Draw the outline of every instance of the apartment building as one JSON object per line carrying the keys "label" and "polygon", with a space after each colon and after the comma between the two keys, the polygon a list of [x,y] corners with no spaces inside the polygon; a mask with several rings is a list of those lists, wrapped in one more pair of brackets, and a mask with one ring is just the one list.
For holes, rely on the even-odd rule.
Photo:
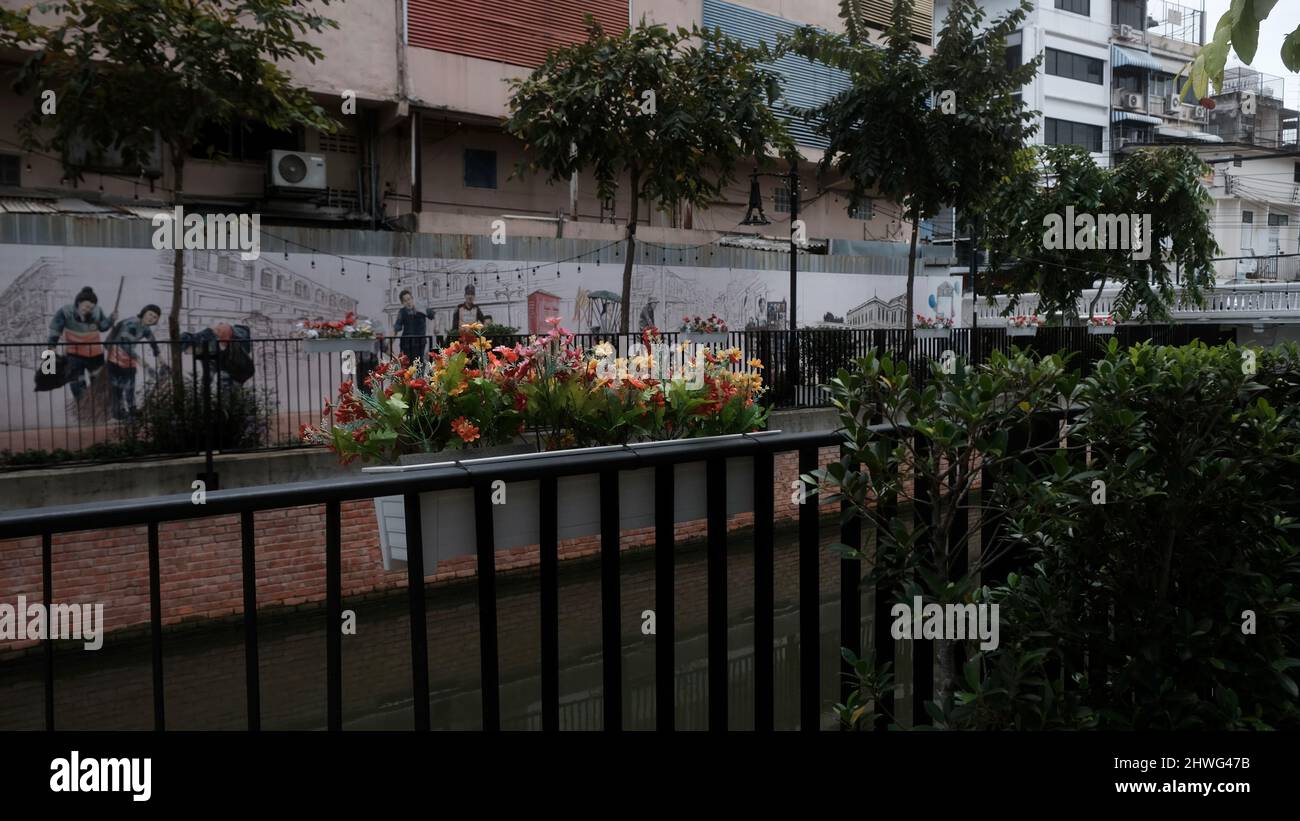
{"label": "apartment building", "polygon": [[[601,201],[588,178],[550,185],[541,176],[513,173],[523,157],[522,147],[500,129],[508,108],[508,82],[538,66],[548,48],[583,39],[586,14],[611,31],[643,18],[670,26],[709,25],[748,42],[769,41],[802,25],[838,28],[836,0],[795,3],[783,0],[516,0],[508,4],[476,0],[370,0],[330,5],[323,10],[340,26],[312,37],[326,54],[320,63],[290,65],[291,74],[317,96],[343,125],[337,133],[278,133],[252,122],[209,135],[227,161],[215,162],[197,150],[187,163],[186,192],[197,204],[257,208],[267,219],[442,233],[487,234],[491,220],[507,216],[513,235],[616,237],[627,201]],[[73,191],[56,159],[22,152],[13,125],[30,106],[8,88],[21,54],[0,54],[0,183],[11,197],[75,196],[128,202],[164,202],[171,170],[161,153],[144,169],[103,168],[91,174]],[[850,215],[844,188],[817,175],[815,165],[821,154],[818,140],[804,124],[790,120],[804,157],[803,216],[813,237],[860,241],[906,240],[907,229],[895,209],[871,202]],[[705,211],[640,209],[650,227],[730,232],[743,220],[749,189],[748,168],[740,176],[719,204]],[[814,102],[844,81],[804,61],[789,57],[777,65],[789,100],[800,106]],[[789,212],[789,191],[768,179],[762,189],[773,234],[782,234],[781,215]],[[915,11],[918,37],[928,49],[933,33],[933,5],[922,0]],[[866,3],[874,28],[884,31],[892,4],[885,0]],[[21,0],[0,0],[12,9],[26,4]],[[355,113],[344,113],[347,100],[355,100]]]}

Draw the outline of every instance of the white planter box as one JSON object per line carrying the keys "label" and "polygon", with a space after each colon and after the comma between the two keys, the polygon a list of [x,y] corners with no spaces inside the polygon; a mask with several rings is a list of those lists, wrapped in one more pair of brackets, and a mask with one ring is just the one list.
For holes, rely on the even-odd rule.
{"label": "white planter box", "polygon": [[702,333],[682,332],[681,337],[684,340],[699,345],[703,345],[712,349],[728,347],[729,342],[729,334],[725,332],[721,333]]}
{"label": "white planter box", "polygon": [[[467,489],[421,493],[420,504],[425,574],[433,574],[440,560],[476,554],[473,490]],[[540,483],[534,480],[506,483],[504,504],[493,505],[493,535],[497,551],[540,543],[539,509]],[[599,479],[598,474],[560,477],[557,483],[557,528],[559,541],[600,534]],[[620,530],[647,528],[654,526],[654,468],[619,471],[619,506]],[[407,558],[404,503],[401,496],[375,498],[384,570],[404,569]],[[706,463],[702,461],[675,465],[674,516],[676,523],[705,519],[707,502]],[[752,456],[727,459],[727,515],[753,510]],[[468,451],[447,451],[431,456],[444,459],[438,466],[470,461]],[[405,472],[431,468],[434,463],[362,469],[366,472]],[[473,461],[478,465],[536,457],[541,454],[529,454],[489,457]],[[635,450],[681,444],[680,440],[630,445]],[[621,449],[614,447],[582,449],[597,452]]]}
{"label": "white planter box", "polygon": [[1014,337],[1031,337],[1036,336],[1038,328],[1036,326],[1030,327],[1021,327],[1007,326],[1007,335]]}
{"label": "white planter box", "polygon": [[1113,335],[1115,332],[1115,326],[1088,326],[1088,335]]}
{"label": "white planter box", "polygon": [[951,328],[914,328],[915,339],[946,339],[950,337]]}
{"label": "white planter box", "polygon": [[378,340],[374,338],[358,338],[336,339],[309,338],[303,340],[303,348],[305,352],[314,354],[323,353],[332,353],[345,351],[372,352],[378,351]]}

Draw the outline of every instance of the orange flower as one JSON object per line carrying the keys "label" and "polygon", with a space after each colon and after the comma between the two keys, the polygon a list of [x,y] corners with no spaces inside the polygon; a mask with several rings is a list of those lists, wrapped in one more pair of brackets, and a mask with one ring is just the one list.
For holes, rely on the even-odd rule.
{"label": "orange flower", "polygon": [[474,424],[470,422],[463,416],[454,420],[451,425],[456,434],[467,444],[474,442],[480,435],[480,431]]}

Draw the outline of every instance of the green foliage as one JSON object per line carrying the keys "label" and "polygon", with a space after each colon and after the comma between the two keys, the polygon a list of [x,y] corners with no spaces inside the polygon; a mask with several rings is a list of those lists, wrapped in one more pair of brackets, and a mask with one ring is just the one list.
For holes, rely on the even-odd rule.
{"label": "green foliage", "polygon": [[688,29],[642,23],[619,34],[608,34],[588,16],[588,40],[549,51],[543,63],[526,78],[511,81],[510,115],[503,128],[524,143],[526,157],[515,172],[542,172],[552,181],[563,181],[579,171],[593,175],[601,198],[613,198],[623,184],[629,206],[620,331],[627,332],[635,227],[642,198],[666,211],[683,202],[704,207],[721,196],[740,161],[751,157],[761,162],[773,151],[791,155],[794,145],[773,106],[780,92],[777,74],[760,66],[774,58],[765,46],[749,48],[715,30]]}
{"label": "green foliage", "polygon": [[[1057,314],[1071,322],[1077,320],[1079,301],[1095,286],[1099,286],[1089,307],[1089,316],[1100,292],[1110,282],[1121,288],[1111,313],[1118,317],[1155,321],[1165,319],[1176,298],[1175,271],[1181,269],[1182,295],[1188,302],[1200,304],[1204,289],[1214,284],[1213,258],[1218,251],[1208,213],[1212,199],[1200,181],[1207,168],[1191,149],[1180,147],[1136,151],[1113,169],[1100,168],[1083,148],[1053,145],[1040,150],[1037,164],[1023,162],[994,189],[985,213],[984,240],[992,250],[991,264],[1005,264],[1011,296],[1004,313],[1015,314],[1021,293],[1038,293],[1038,313]],[[1140,215],[1151,220],[1152,251],[1144,261],[1126,249],[1045,247],[1046,219],[1053,214],[1064,220],[1069,207],[1078,215]],[[1076,227],[1066,224],[1063,229],[1074,235]]]}
{"label": "green foliage", "polygon": [[[1300,376],[1300,354],[1294,346],[1260,353],[1257,373],[1244,373],[1243,350],[1231,345],[1209,348],[1199,343],[1180,348],[1141,345],[1124,351],[1112,340],[1108,355],[1080,386],[1078,399],[1086,408],[1044,477],[1012,477],[997,504],[1010,511],[1009,534],[1028,553],[1029,569],[1003,587],[983,593],[1002,607],[1001,646],[973,663],[968,682],[945,717],[951,726],[1001,728],[1238,729],[1300,726],[1294,668],[1300,666],[1297,531],[1300,526],[1300,416],[1294,403]],[[1256,614],[1255,634],[1242,632],[1245,610]],[[1096,504],[1096,480],[1104,482],[1105,504]]]}
{"label": "green foliage", "polygon": [[[1259,31],[1262,22],[1267,18],[1278,0],[1232,0],[1229,10],[1223,14],[1217,24],[1211,41],[1204,45],[1191,65],[1187,80],[1183,87],[1183,94],[1190,86],[1198,97],[1206,97],[1211,81],[1217,90],[1222,88],[1224,71],[1230,49],[1246,66],[1251,64],[1257,52]],[[1300,72],[1300,26],[1284,38],[1280,54],[1284,64],[1291,72]]]}
{"label": "green foliage", "polygon": [[[298,125],[332,131],[333,122],[304,88],[296,86],[282,64],[299,58],[313,63],[324,55],[303,36],[337,25],[296,0],[67,0],[16,11],[0,9],[0,44],[35,50],[23,65],[15,87],[20,93],[33,95],[33,107],[18,123],[28,148],[56,150],[68,174],[76,180],[92,158],[116,149],[127,167],[143,167],[157,136],[176,158],[184,156],[195,144],[206,123],[229,125],[242,118],[254,118],[280,131]],[[54,90],[57,103],[55,114],[42,114],[40,91]],[[40,10],[59,19],[43,25]],[[86,160],[79,157],[79,148],[89,148]]]}
{"label": "green foliage", "polygon": [[914,37],[911,20],[915,0],[897,0],[883,47],[872,43],[867,32],[864,3],[842,0],[839,10],[846,32],[830,35],[806,27],[784,42],[789,50],[848,73],[850,87],[819,107],[802,111],[828,140],[821,168],[839,172],[849,183],[849,208],[856,208],[867,196],[880,196],[901,206],[913,226],[907,290],[907,329],[912,330],[915,313],[912,302],[918,223],[954,202],[973,214],[985,208],[983,200],[995,182],[1006,175],[1028,136],[1034,132],[1033,117],[1016,93],[1035,75],[1037,59],[1010,71],[1005,64],[1005,37],[1019,28],[1030,6],[1027,2],[983,27],[985,13],[974,0],[956,0],[951,4],[935,54],[924,60]]}

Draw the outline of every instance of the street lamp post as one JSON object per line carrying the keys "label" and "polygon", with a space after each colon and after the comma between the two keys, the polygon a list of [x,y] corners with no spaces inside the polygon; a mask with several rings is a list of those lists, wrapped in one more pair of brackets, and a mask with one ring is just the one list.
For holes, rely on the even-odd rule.
{"label": "street lamp post", "polygon": [[796,225],[799,219],[800,197],[800,181],[797,156],[790,159],[790,171],[783,173],[754,171],[751,175],[751,187],[747,213],[740,225],[767,225],[771,223],[764,214],[758,176],[782,177],[786,179],[789,193],[790,232],[789,236],[790,272],[788,307],[788,318],[789,340],[786,346],[787,356],[786,375],[792,400],[797,395],[798,375],[797,298],[798,250]]}

